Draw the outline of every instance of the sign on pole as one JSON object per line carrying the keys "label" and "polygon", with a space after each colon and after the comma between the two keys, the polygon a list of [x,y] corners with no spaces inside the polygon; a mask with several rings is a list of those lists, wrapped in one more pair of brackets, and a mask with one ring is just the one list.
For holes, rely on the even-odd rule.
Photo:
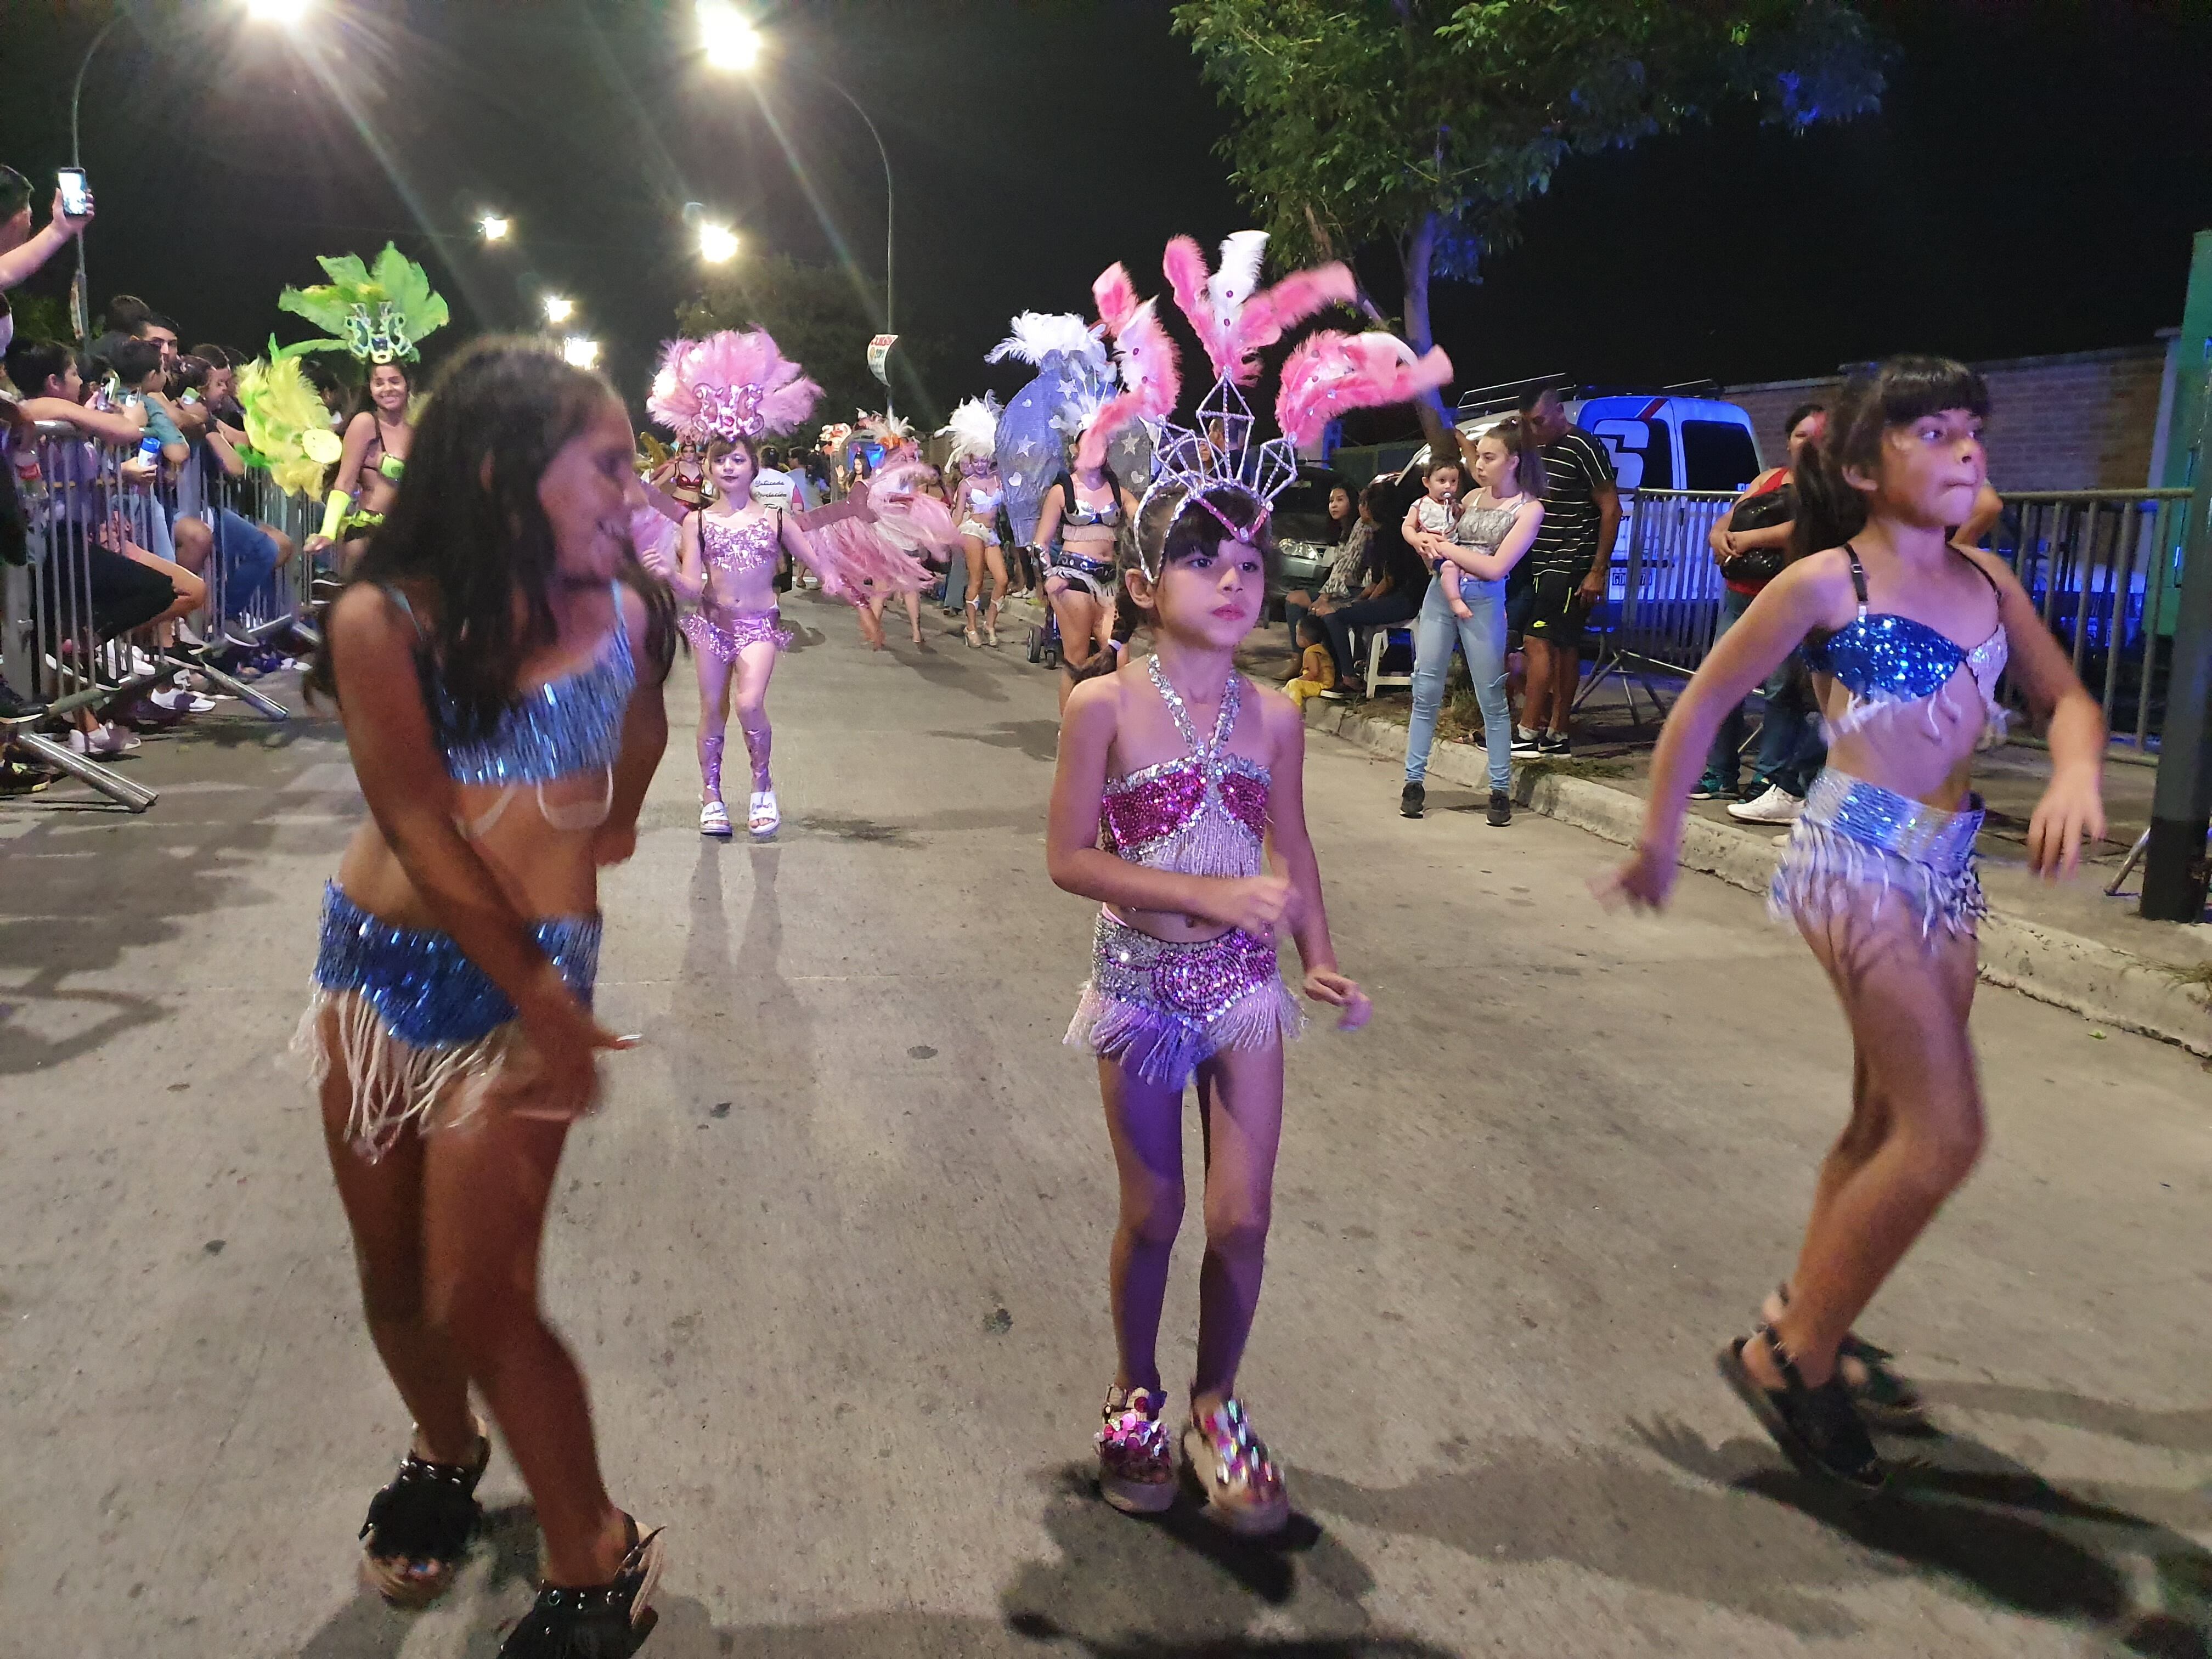
{"label": "sign on pole", "polygon": [[872,375],[889,390],[887,360],[899,337],[895,334],[878,334],[872,339],[867,349],[867,363]]}

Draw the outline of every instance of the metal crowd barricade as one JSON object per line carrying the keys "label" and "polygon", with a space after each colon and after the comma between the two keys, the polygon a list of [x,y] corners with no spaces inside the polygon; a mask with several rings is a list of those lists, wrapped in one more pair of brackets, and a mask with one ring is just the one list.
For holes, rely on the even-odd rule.
{"label": "metal crowd barricade", "polygon": [[[46,714],[0,726],[8,740],[137,812],[149,808],[155,793],[35,728],[82,709],[99,710],[154,689],[181,670],[191,670],[272,721],[289,719],[287,708],[218,665],[229,650],[264,647],[282,635],[310,632],[312,571],[305,552],[311,507],[276,489],[264,472],[216,481],[197,516],[208,525],[214,544],[202,574],[209,595],[176,643],[149,650],[121,637],[105,641],[94,599],[96,564],[133,546],[174,561],[175,483],[133,477],[136,450],[90,441],[66,422],[40,422],[33,452],[38,466],[16,468],[28,531],[28,563],[7,574],[3,626],[0,626],[0,678],[47,705]],[[250,524],[278,530],[291,546],[268,579],[249,592],[238,591],[224,507]]]}
{"label": "metal crowd barricade", "polygon": [[[2006,492],[2004,517],[1991,540],[2008,562],[2094,696],[2099,696],[2114,741],[2147,753],[2162,730],[2166,688],[2160,641],[2168,647],[2178,613],[2182,544],[2191,491],[2174,489]],[[2019,693],[2008,688],[2007,697],[2018,703]]]}
{"label": "metal crowd barricade", "polygon": [[1735,499],[1735,494],[1648,489],[1623,493],[1625,558],[1615,554],[1604,605],[1588,630],[1603,641],[1597,664],[1574,700],[1577,709],[1610,678],[1619,677],[1633,723],[1641,726],[1634,690],[1640,685],[1659,719],[1667,712],[1651,678],[1656,673],[1688,678],[1710,648],[1717,630],[1725,586],[1708,540],[1712,525]]}

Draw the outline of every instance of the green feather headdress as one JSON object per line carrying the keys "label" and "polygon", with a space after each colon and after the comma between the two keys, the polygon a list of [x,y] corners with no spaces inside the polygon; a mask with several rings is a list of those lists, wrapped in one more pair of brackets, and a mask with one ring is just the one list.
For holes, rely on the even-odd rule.
{"label": "green feather headdress", "polygon": [[301,371],[297,348],[277,349],[272,339],[270,360],[250,362],[238,372],[237,392],[251,448],[245,459],[269,471],[278,487],[288,493],[314,494],[320,490],[327,467],[339,459],[343,447],[320,397]]}
{"label": "green feather headdress", "polygon": [[319,256],[318,261],[331,281],[303,289],[287,287],[279,297],[279,308],[305,318],[331,337],[302,343],[289,351],[345,351],[362,361],[376,364],[419,357],[419,342],[450,320],[447,302],[431,289],[423,269],[388,243],[371,268],[356,255]]}

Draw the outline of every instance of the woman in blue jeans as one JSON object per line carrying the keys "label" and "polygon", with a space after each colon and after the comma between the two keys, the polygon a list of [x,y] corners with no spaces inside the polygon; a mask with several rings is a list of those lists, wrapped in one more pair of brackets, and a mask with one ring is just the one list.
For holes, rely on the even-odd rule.
{"label": "woman in blue jeans", "polygon": [[1543,517],[1543,474],[1539,446],[1517,417],[1501,423],[1471,443],[1462,434],[1460,443],[1476,484],[1449,538],[1423,534],[1415,549],[1430,565],[1447,560],[1460,570],[1459,594],[1470,615],[1455,617],[1441,581],[1432,577],[1414,623],[1415,664],[1401,812],[1411,818],[1424,815],[1425,772],[1455,644],[1464,653],[1483,719],[1489,769],[1488,823],[1499,827],[1510,823],[1510,716],[1505,692],[1505,578],[1532,546]]}

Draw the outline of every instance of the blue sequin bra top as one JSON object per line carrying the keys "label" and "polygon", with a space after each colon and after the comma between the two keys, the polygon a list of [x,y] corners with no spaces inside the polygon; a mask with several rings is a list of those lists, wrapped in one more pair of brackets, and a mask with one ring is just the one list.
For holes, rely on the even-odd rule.
{"label": "blue sequin bra top", "polygon": [[[1984,728],[1979,746],[1986,748],[2002,741],[2009,714],[1996,698],[1996,689],[2008,661],[2008,641],[2002,623],[1980,644],[1968,649],[1928,624],[1896,613],[1869,613],[1867,577],[1856,549],[1847,543],[1845,548],[1859,608],[1855,620],[1826,636],[1808,636],[1803,649],[1813,671],[1831,675],[1849,692],[1849,704],[1842,716],[1826,723],[1832,736],[1854,732],[1884,714],[1915,708],[1923,709],[1931,736],[1939,732],[1935,706],[1960,667],[1967,668],[1983,704]],[[1996,592],[1996,582],[1978,562],[1972,565]]]}
{"label": "blue sequin bra top", "polygon": [[[620,583],[613,584],[615,624],[590,664],[525,690],[502,714],[490,734],[462,739],[447,735],[462,726],[459,707],[441,683],[435,686],[434,720],[447,773],[458,783],[500,787],[501,794],[485,812],[461,826],[471,837],[487,832],[524,786],[534,787],[541,815],[551,828],[566,830],[590,830],[603,823],[611,805],[614,767],[620,751],[628,701],[636,679]],[[544,785],[595,769],[604,775],[603,799],[572,805],[554,805],[545,801]],[[403,592],[386,590],[416,624],[418,637],[426,637]]]}

